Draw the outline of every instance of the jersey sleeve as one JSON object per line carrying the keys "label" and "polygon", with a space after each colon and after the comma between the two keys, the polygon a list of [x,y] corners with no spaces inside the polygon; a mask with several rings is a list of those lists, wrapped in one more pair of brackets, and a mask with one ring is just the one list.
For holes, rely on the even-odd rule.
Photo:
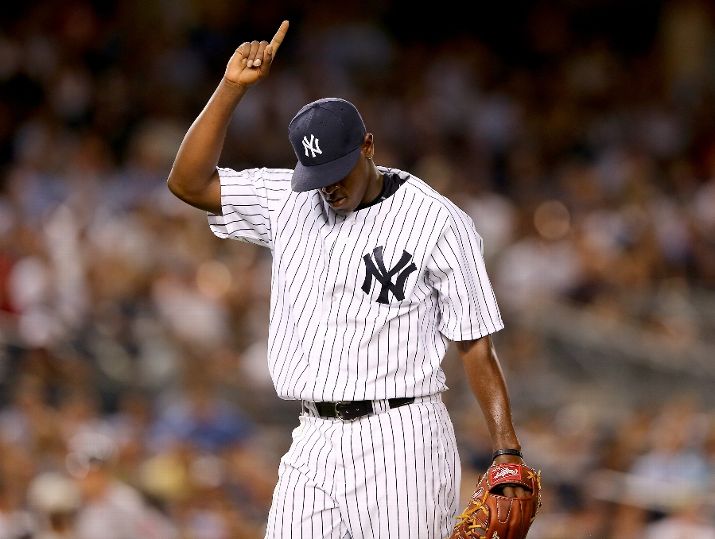
{"label": "jersey sleeve", "polygon": [[267,247],[272,249],[272,230],[270,218],[268,190],[266,184],[266,180],[261,173],[262,169],[249,169],[238,171],[227,168],[218,168],[221,187],[221,201],[222,211],[221,215],[209,213],[208,218],[209,225],[213,233],[220,238],[224,239],[228,238],[248,242]]}
{"label": "jersey sleeve", "polygon": [[440,312],[439,331],[452,341],[474,340],[498,331],[504,327],[494,292],[487,273],[483,256],[483,241],[477,232],[471,219],[466,214],[458,219],[450,219],[446,225],[435,246],[427,267],[431,283],[438,295],[437,299]]}

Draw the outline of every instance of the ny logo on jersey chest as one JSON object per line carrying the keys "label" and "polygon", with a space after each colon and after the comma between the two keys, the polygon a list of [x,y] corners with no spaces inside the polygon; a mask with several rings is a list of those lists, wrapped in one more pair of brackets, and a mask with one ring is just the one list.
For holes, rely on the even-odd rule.
{"label": "ny logo on jersey chest", "polygon": [[[416,271],[417,268],[414,262],[410,263],[412,259],[412,255],[403,250],[402,256],[395,266],[388,270],[385,266],[383,258],[383,246],[378,246],[370,253],[364,255],[363,260],[365,264],[366,274],[362,289],[366,294],[370,293],[373,278],[382,286],[381,291],[376,301],[383,304],[389,303],[388,298],[388,293],[391,292],[398,301],[403,301],[405,289],[407,279],[412,272]],[[393,277],[396,277],[394,282],[392,282]]]}

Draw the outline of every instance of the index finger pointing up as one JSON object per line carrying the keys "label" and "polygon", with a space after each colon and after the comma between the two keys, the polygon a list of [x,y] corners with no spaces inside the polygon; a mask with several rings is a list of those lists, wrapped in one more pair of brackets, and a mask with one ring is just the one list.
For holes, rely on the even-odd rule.
{"label": "index finger pointing up", "polygon": [[287,32],[289,25],[289,20],[284,20],[281,24],[275,35],[273,37],[270,43],[267,48],[269,48],[272,55],[276,55],[275,54],[282,42]]}

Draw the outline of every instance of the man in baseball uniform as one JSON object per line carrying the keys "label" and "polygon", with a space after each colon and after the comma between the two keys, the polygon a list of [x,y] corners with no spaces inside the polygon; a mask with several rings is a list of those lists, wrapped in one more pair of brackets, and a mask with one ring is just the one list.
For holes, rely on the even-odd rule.
{"label": "man in baseball uniform", "polygon": [[[354,105],[340,98],[324,98],[305,105],[290,122],[287,134],[298,159],[295,169],[257,168],[239,171],[217,167],[231,115],[250,86],[265,78],[289,26],[285,20],[271,42],[245,42],[236,49],[216,90],[186,134],[167,182],[171,191],[182,200],[209,213],[209,224],[216,236],[252,242],[269,248],[273,253],[268,366],[279,397],[302,401],[303,411],[290,448],[282,459],[265,536],[273,539],[414,538],[436,539],[450,536],[459,502],[460,464],[452,424],[439,394],[447,388],[440,364],[450,341],[456,341],[472,389],[488,423],[497,462],[521,462],[520,446],[513,427],[506,387],[489,335],[504,327],[482,257],[483,245],[470,218],[454,204],[410,173],[374,164],[375,141]],[[505,496],[524,496],[522,487],[506,487]]]}

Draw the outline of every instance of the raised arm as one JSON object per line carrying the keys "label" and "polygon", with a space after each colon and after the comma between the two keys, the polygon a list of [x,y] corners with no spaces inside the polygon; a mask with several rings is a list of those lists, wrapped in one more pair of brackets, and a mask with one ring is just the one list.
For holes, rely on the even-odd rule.
{"label": "raised arm", "polygon": [[221,198],[219,176],[216,168],[224,143],[227,129],[233,112],[249,87],[267,76],[278,49],[286,34],[289,25],[288,21],[283,21],[270,43],[263,41],[244,42],[236,50],[229,60],[224,76],[204,108],[188,130],[178,151],[167,181],[168,187],[172,193],[185,202],[197,208],[215,213],[221,213]]}

